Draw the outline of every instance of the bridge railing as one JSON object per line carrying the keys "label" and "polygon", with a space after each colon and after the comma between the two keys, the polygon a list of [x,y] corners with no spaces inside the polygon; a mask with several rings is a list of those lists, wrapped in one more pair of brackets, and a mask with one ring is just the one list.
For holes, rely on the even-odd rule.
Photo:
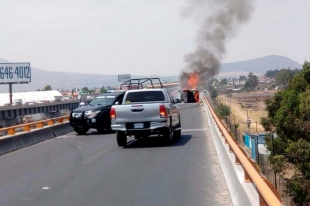
{"label": "bridge railing", "polygon": [[7,135],[14,135],[19,132],[27,132],[32,130],[33,129],[37,129],[42,128],[45,126],[51,126],[58,123],[58,124],[61,123],[68,122],[70,117],[69,115],[65,115],[65,116],[58,117],[44,120],[37,121],[29,123],[13,126],[2,128],[0,128],[0,133]]}
{"label": "bridge railing", "polygon": [[222,135],[225,139],[225,143],[228,144],[229,152],[234,153],[235,157],[235,164],[241,165],[244,171],[244,178],[245,182],[250,183],[254,183],[257,189],[259,197],[260,206],[268,206],[266,205],[274,206],[278,206],[282,205],[281,197],[275,187],[265,178],[261,176],[260,171],[257,165],[250,159],[242,148],[238,144],[236,140],[235,140],[219,118],[214,111],[206,97],[203,98],[208,107],[214,120]]}

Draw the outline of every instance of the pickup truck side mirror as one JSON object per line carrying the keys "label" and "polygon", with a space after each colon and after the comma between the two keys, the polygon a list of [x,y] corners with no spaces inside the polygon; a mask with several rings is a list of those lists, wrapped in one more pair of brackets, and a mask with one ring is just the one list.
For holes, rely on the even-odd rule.
{"label": "pickup truck side mirror", "polygon": [[119,104],[118,100],[116,103],[115,101],[115,105],[119,105]]}

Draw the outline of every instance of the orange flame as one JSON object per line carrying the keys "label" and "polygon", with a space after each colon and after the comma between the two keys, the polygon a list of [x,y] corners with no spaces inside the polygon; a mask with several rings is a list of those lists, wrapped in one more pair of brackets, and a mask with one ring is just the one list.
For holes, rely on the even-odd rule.
{"label": "orange flame", "polygon": [[191,87],[191,89],[196,89],[197,87],[197,85],[199,81],[199,76],[196,74],[192,74],[189,79],[188,82],[189,87]]}
{"label": "orange flame", "polygon": [[199,103],[199,92],[197,91],[195,91],[195,93],[194,97],[196,101],[196,103]]}

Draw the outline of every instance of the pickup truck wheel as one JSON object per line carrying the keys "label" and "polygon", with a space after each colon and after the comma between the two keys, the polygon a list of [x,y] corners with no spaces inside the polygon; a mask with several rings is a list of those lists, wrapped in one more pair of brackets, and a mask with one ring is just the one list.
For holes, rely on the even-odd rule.
{"label": "pickup truck wheel", "polygon": [[81,128],[74,128],[74,131],[80,135],[84,135],[88,132],[89,128],[83,128],[85,127]]}
{"label": "pickup truck wheel", "polygon": [[174,134],[172,126],[170,124],[170,126],[166,131],[164,134],[164,137],[167,143],[167,144],[171,144],[172,143],[174,138]]}
{"label": "pickup truck wheel", "polygon": [[118,131],[116,133],[117,142],[118,146],[119,146],[121,147],[126,145],[127,141],[127,137],[125,133]]}
{"label": "pickup truck wheel", "polygon": [[175,128],[179,128],[179,129],[174,131],[174,138],[177,140],[181,138],[181,121],[178,126]]}
{"label": "pickup truck wheel", "polygon": [[181,138],[181,129],[179,130],[174,131],[174,138],[177,140]]}

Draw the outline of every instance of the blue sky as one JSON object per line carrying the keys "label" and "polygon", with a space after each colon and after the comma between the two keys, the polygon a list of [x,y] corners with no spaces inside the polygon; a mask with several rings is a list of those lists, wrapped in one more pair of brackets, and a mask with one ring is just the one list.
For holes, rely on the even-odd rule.
{"label": "blue sky", "polygon": [[[0,23],[1,27],[0,38],[0,58],[6,59],[12,62],[30,62],[33,67],[47,70],[85,73],[114,74],[128,73],[146,75],[178,75],[180,71],[185,65],[183,61],[184,55],[194,51],[196,47],[195,40],[197,35],[198,25],[193,19],[184,18],[180,13],[189,0],[147,0],[121,0],[55,0],[51,1],[35,0],[20,1],[16,0],[0,0]],[[286,56],[300,63],[309,60],[310,40],[309,12],[310,1],[306,0],[256,0],[255,9],[249,22],[236,32],[236,36],[227,43],[227,53],[224,58],[223,62],[232,62],[276,54]]]}

